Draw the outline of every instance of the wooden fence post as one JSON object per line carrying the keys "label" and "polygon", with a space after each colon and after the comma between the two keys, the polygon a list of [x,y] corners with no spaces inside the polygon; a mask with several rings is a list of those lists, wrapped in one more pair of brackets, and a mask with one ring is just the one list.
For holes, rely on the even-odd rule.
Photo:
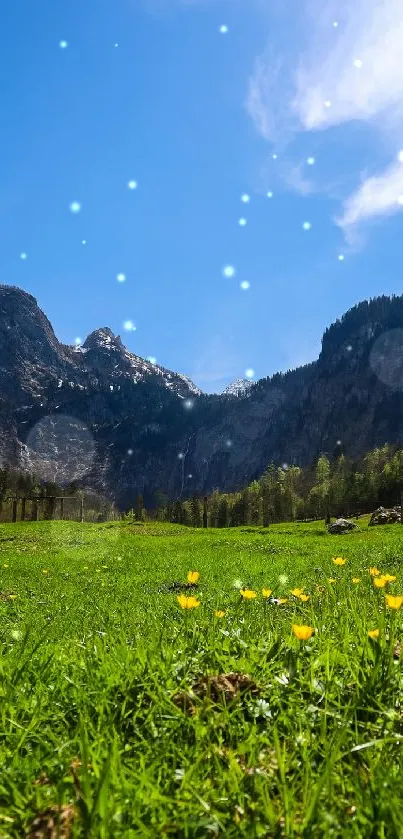
{"label": "wooden fence post", "polygon": [[203,528],[207,528],[208,526],[208,511],[207,506],[208,500],[206,496],[204,497],[203,514]]}
{"label": "wooden fence post", "polygon": [[26,499],[24,495],[21,500],[21,513],[20,517],[21,521],[24,521],[25,519],[26,503]]}
{"label": "wooden fence post", "polygon": [[32,518],[34,521],[38,521],[38,500],[37,498],[33,498]]}
{"label": "wooden fence post", "polygon": [[17,502],[18,504],[17,498],[13,498],[12,503],[12,523],[16,523],[17,519]]}
{"label": "wooden fence post", "polygon": [[61,520],[63,520],[64,514],[64,499],[62,496],[60,499],[60,516]]}
{"label": "wooden fence post", "polygon": [[80,499],[80,520],[82,524],[84,521],[84,500],[82,496]]}

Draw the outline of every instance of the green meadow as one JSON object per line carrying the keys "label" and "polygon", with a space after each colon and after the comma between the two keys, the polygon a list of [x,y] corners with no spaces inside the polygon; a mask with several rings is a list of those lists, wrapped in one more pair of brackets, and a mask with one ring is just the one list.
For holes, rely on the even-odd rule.
{"label": "green meadow", "polygon": [[[400,524],[368,529],[366,519],[359,519],[359,532],[341,536],[327,536],[322,522],[206,531],[165,524],[34,522],[0,525],[1,694],[0,771],[0,839],[171,837],[403,837],[403,721],[401,649],[403,607],[387,596],[403,594],[403,529]],[[298,640],[292,626],[312,627],[311,638]],[[192,589],[185,588],[190,569],[201,575]],[[397,578],[377,588],[374,581],[384,573]],[[177,596],[193,597],[194,608],[182,608]],[[262,589],[270,589],[280,604],[262,595]],[[303,588],[304,600],[290,591]],[[249,600],[240,589],[256,592]]]}

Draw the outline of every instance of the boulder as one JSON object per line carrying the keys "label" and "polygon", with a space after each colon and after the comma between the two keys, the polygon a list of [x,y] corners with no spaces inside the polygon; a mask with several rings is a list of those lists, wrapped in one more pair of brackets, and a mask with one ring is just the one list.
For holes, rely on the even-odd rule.
{"label": "boulder", "polygon": [[396,506],[390,509],[387,509],[381,506],[372,513],[368,526],[372,526],[385,524],[401,522],[401,506]]}
{"label": "boulder", "polygon": [[346,519],[340,518],[333,522],[327,527],[328,533],[333,534],[342,534],[358,528],[356,524]]}

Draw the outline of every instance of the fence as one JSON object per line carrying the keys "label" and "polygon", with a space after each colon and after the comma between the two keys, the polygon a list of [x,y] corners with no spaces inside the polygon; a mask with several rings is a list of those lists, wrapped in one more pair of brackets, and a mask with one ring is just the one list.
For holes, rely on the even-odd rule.
{"label": "fence", "polygon": [[70,520],[82,522],[95,522],[119,519],[121,516],[112,504],[105,504],[105,501],[78,496],[8,496],[0,501],[0,522],[34,521],[55,519],[60,520]]}

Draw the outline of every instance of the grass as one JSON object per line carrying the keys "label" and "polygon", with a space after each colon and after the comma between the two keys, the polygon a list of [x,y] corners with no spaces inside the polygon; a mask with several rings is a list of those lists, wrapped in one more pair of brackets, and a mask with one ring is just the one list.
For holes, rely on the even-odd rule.
{"label": "grass", "polygon": [[[401,568],[403,529],[398,525],[367,529],[365,519],[359,519],[360,531],[342,537],[325,535],[322,523],[276,525],[269,529],[192,530],[172,525],[89,524],[46,522],[0,525],[1,616],[0,705],[0,839],[55,837],[180,837],[403,837],[402,672],[397,646],[402,635],[403,612],[385,607],[385,589],[375,590],[369,570],[372,565],[397,577],[388,590],[403,595]],[[233,695],[214,691],[213,681],[202,692],[202,676],[232,672],[250,677],[250,689]],[[195,594],[202,604],[194,610],[182,610],[170,584],[186,580],[190,568],[201,573]],[[292,635],[292,624],[312,625],[316,632],[308,642],[299,641]],[[261,597],[262,586],[289,600],[281,606]],[[244,602],[234,583],[257,590],[257,599]],[[289,593],[293,587],[304,587],[310,598],[305,604]],[[331,560],[339,554],[347,559],[339,568]],[[380,629],[378,641],[368,637],[368,630]],[[216,609],[226,610],[223,619],[213,616]]]}

